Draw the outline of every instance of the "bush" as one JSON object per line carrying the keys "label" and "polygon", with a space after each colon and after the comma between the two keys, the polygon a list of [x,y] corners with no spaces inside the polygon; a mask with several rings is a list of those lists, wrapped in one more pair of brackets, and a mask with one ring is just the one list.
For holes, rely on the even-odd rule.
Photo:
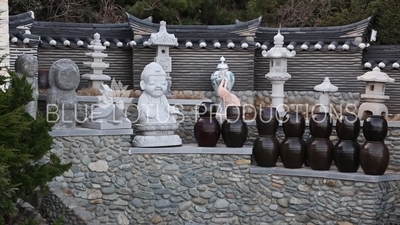
{"label": "bush", "polygon": [[25,107],[29,102],[33,100],[32,93],[32,88],[25,78],[17,76],[15,72],[8,70],[9,77],[0,76],[0,85],[5,85],[8,81],[9,87],[5,90],[0,92],[0,224],[10,224],[14,216],[16,216],[16,207],[18,197],[34,206],[38,206],[37,190],[45,191],[47,183],[70,168],[70,164],[62,164],[59,158],[53,154],[49,153],[53,140],[49,132],[54,124],[47,122],[44,115],[38,114],[36,120],[25,111]]}

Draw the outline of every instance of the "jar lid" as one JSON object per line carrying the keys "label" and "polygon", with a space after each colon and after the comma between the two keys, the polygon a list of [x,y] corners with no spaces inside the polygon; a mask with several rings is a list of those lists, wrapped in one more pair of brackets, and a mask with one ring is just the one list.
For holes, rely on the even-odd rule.
{"label": "jar lid", "polygon": [[220,59],[221,63],[218,64],[217,68],[220,69],[228,69],[229,67],[228,66],[225,62],[225,58],[222,56]]}

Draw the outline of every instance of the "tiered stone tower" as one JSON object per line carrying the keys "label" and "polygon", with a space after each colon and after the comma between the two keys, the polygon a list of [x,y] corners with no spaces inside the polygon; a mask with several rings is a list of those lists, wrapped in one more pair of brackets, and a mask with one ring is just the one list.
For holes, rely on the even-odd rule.
{"label": "tiered stone tower", "polygon": [[105,83],[103,82],[111,80],[111,77],[107,75],[103,74],[103,70],[109,67],[109,64],[102,61],[102,60],[109,55],[106,54],[101,52],[107,48],[101,44],[100,36],[101,35],[97,33],[95,34],[94,35],[94,39],[90,46],[88,44],[88,48],[93,50],[93,52],[91,52],[85,53],[85,55],[93,59],[92,60],[91,62],[83,62],[84,66],[90,68],[90,73],[82,75],[82,78],[85,79],[89,80],[89,88],[93,88],[100,89],[100,85]]}

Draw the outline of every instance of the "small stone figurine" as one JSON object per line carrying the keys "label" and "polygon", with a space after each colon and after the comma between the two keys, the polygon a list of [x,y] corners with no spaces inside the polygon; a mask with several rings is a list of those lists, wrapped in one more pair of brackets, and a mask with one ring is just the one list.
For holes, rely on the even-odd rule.
{"label": "small stone figurine", "polygon": [[[60,59],[53,63],[50,69],[49,74],[49,83],[50,87],[49,91],[47,95],[47,112],[53,108],[50,106],[56,106],[58,118],[58,122],[55,124],[54,129],[60,129],[64,128],[75,129],[76,127],[76,112],[75,108],[77,103],[77,97],[76,90],[79,85],[80,79],[80,75],[78,66],[70,59]],[[51,114],[50,112],[47,113]]]}
{"label": "small stone figurine", "polygon": [[37,102],[39,93],[38,92],[38,80],[37,76],[38,68],[38,62],[37,57],[32,55],[24,54],[25,55],[18,56],[18,57],[15,62],[15,70],[18,76],[23,77],[21,76],[26,76],[27,81],[31,84],[32,88],[33,101],[29,102],[27,106],[26,107],[26,111],[34,118],[36,118],[37,108]]}
{"label": "small stone figurine", "polygon": [[118,96],[114,96],[114,92],[109,86],[104,84],[100,84],[100,91],[102,95],[100,98],[100,102],[97,107],[93,109],[92,113],[87,117],[82,126],[93,129],[131,129],[131,122],[126,116],[124,112],[125,106],[124,108],[124,103],[123,99]]}

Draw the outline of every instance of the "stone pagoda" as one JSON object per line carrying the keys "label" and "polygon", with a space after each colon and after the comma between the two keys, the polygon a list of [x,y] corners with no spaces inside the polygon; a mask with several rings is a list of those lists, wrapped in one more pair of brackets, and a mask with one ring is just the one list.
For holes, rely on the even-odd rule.
{"label": "stone pagoda", "polygon": [[100,89],[100,85],[105,83],[103,82],[111,80],[111,77],[107,75],[103,74],[103,70],[109,67],[109,64],[102,61],[102,60],[109,55],[106,54],[101,52],[107,48],[101,44],[100,36],[101,35],[97,33],[95,34],[94,35],[94,39],[91,44],[86,47],[93,50],[93,52],[89,52],[85,53],[86,56],[92,58],[92,62],[83,62],[83,66],[90,68],[90,73],[89,73],[82,75],[82,78],[88,80],[89,84],[88,83],[89,88],[91,88]]}
{"label": "stone pagoda", "polygon": [[169,34],[167,31],[166,26],[166,22],[161,20],[160,24],[159,31],[158,33],[152,33],[149,40],[149,45],[157,46],[157,54],[154,60],[156,63],[160,64],[167,75],[167,81],[168,85],[166,94],[169,95],[172,93],[171,89],[171,85],[172,83],[170,73],[172,70],[172,61],[170,56],[169,55],[169,48],[172,47],[178,46],[178,40],[175,36],[174,34]]}
{"label": "stone pagoda", "polygon": [[319,99],[320,108],[319,106],[319,112],[324,112],[329,113],[330,111],[330,93],[338,91],[338,87],[332,84],[331,83],[328,77],[326,77],[322,83],[318,85],[314,86],[314,90],[320,92],[321,92]]}
{"label": "stone pagoda", "polygon": [[270,72],[264,76],[271,81],[272,87],[272,92],[271,96],[272,102],[272,107],[276,108],[281,117],[285,114],[285,110],[283,106],[284,102],[284,85],[285,81],[291,78],[291,76],[287,71],[287,58],[293,58],[297,53],[293,50],[291,51],[284,47],[283,48],[284,40],[284,36],[280,34],[280,30],[278,30],[278,34],[274,36],[274,46],[269,51],[263,50],[261,55],[264,57],[270,58]]}
{"label": "stone pagoda", "polygon": [[381,115],[387,117],[388,115],[388,111],[387,107],[384,103],[385,99],[386,101],[390,97],[385,95],[385,83],[393,83],[396,81],[389,77],[386,73],[382,72],[377,66],[371,71],[367,72],[363,75],[357,77],[357,80],[364,81],[366,82],[366,88],[365,94],[362,94],[361,97],[364,101],[360,106],[358,110],[358,117],[361,119],[365,119],[369,115]]}

